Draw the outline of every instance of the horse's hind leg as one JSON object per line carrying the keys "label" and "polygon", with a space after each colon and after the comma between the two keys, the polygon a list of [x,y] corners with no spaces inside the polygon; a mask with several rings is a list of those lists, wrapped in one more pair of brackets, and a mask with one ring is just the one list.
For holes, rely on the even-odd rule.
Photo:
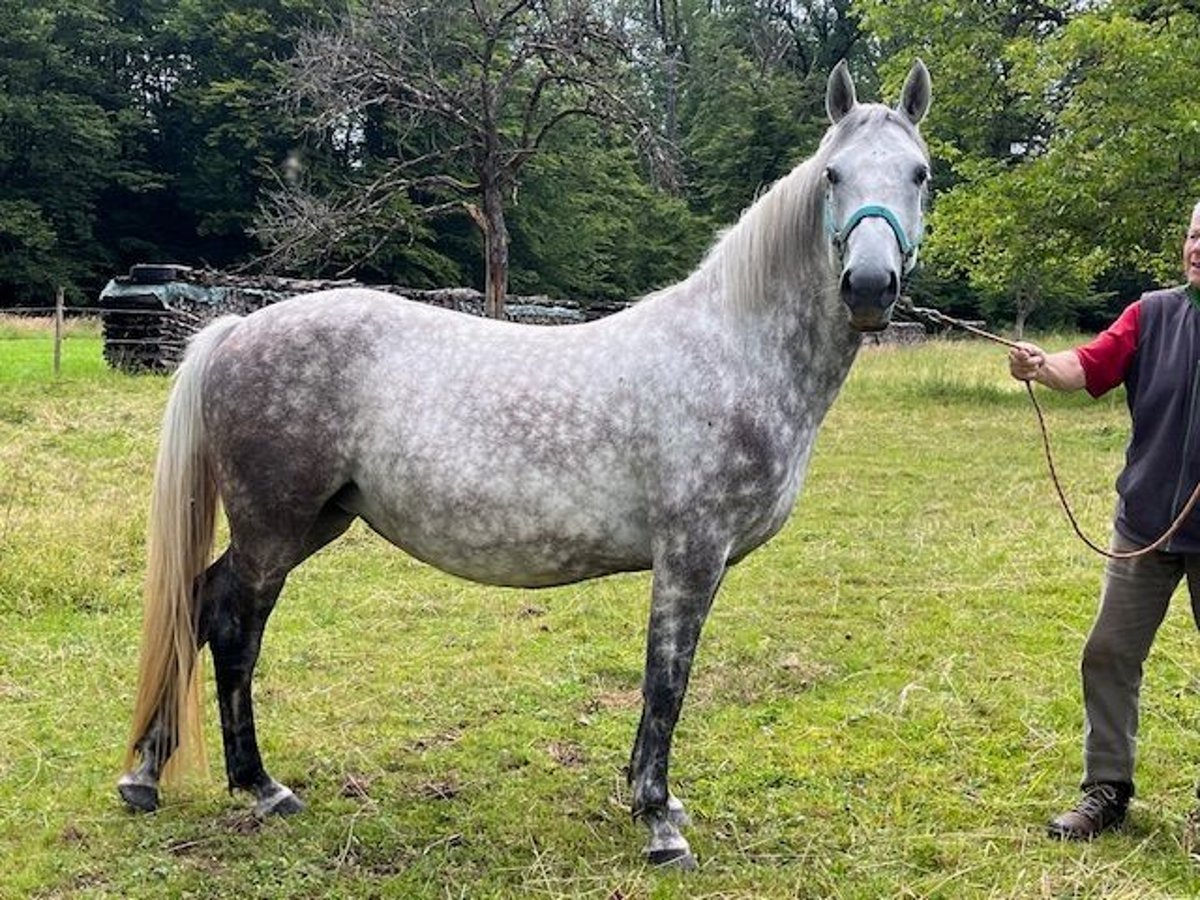
{"label": "horse's hind leg", "polygon": [[[139,764],[132,770],[123,774],[118,783],[119,793],[130,808],[138,811],[151,812],[157,809],[159,801],[158,787],[163,771],[178,745],[178,723],[172,723],[166,709],[160,707],[153,717],[147,731],[135,742]],[[232,578],[227,553],[212,564],[201,577],[196,580],[193,590],[198,593],[196,607],[202,611],[197,634],[198,650],[202,648],[207,640],[205,611],[212,610],[220,598],[230,593]]]}
{"label": "horse's hind leg", "polygon": [[668,793],[669,758],[673,732],[679,716],[702,626],[725,570],[725,554],[703,540],[681,541],[670,550],[656,554],[643,690],[643,711],[631,757],[629,776],[633,791],[632,813],[643,820],[651,833],[646,855],[651,864],[693,868],[697,865],[687,842],[679,830],[687,818],[682,804]]}
{"label": "horse's hind leg", "polygon": [[266,623],[284,583],[284,576],[260,580],[241,577],[234,580],[234,589],[221,596],[208,625],[208,636],[213,658],[229,789],[239,788],[252,792],[256,798],[255,813],[264,815],[273,812],[284,814],[301,810],[302,805],[290,790],[274,781],[265,771],[258,748],[254,722],[251,683]]}
{"label": "horse's hind leg", "polygon": [[136,745],[140,761],[136,768],[123,774],[118,781],[118,792],[127,806],[132,810],[140,812],[152,812],[158,809],[159,801],[158,785],[167,761],[176,748],[177,734],[165,724],[161,711],[155,717],[150,727]]}
{"label": "horse's hind leg", "polygon": [[264,629],[289,571],[302,560],[345,531],[355,516],[332,508],[324,512],[317,521],[294,546],[274,538],[268,553],[246,554],[235,541],[229,552],[232,578],[211,608],[205,629],[212,650],[229,788],[250,791],[256,799],[254,814],[261,816],[299,812],[304,806],[292,791],[266,774],[258,747],[252,701],[252,677],[260,652]]}
{"label": "horse's hind leg", "polygon": [[[345,531],[355,516],[330,504],[296,540],[275,538],[236,541],[197,581],[197,650],[209,643],[213,654],[229,788],[242,788],[256,796],[255,811],[260,814],[295,812],[302,806],[290,790],[271,779],[264,770],[257,745],[251,697],[251,680],[260,649],[263,631],[289,570]],[[177,723],[172,723],[166,710],[158,709],[145,733],[137,740],[138,765],[119,779],[118,789],[127,806],[137,811],[152,811],[158,808],[160,777],[178,744]]]}

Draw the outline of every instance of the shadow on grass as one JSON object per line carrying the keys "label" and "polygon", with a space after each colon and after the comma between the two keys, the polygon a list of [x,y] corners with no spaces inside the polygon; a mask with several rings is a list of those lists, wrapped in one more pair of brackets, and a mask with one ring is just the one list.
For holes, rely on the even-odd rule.
{"label": "shadow on grass", "polygon": [[[1009,408],[1029,406],[1030,402],[1025,387],[1014,382],[1011,386],[993,381],[976,380],[937,373],[915,378],[903,383],[891,385],[889,391],[910,400],[966,404],[974,406],[987,405]],[[1089,407],[1096,402],[1083,391],[1067,393],[1057,392],[1039,386],[1034,389],[1038,400],[1044,407],[1059,408]]]}

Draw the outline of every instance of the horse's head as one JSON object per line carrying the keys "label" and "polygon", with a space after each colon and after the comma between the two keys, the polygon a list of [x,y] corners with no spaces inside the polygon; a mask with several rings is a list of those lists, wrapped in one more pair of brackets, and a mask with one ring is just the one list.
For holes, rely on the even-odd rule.
{"label": "horse's head", "polygon": [[900,278],[914,266],[923,227],[923,207],[929,174],[928,155],[916,128],[928,109],[931,94],[929,73],[919,59],[908,73],[899,104],[894,110],[874,104],[857,104],[854,85],[844,60],[830,74],[826,98],[827,113],[835,124],[824,171],[826,183],[825,218],[831,249],[840,270],[839,294],[849,309],[851,326],[860,331],[879,331],[887,326],[900,290]]}

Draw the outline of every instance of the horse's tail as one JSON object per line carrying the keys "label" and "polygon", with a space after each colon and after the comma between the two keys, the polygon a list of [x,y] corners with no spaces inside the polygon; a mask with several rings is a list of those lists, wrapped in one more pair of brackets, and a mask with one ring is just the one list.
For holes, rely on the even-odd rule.
{"label": "horse's tail", "polygon": [[241,319],[230,315],[211,324],[194,337],[176,374],[163,421],[149,516],[143,623],[138,684],[131,737],[126,756],[126,769],[133,767],[139,744],[161,709],[163,730],[156,738],[170,742],[172,734],[177,735],[174,772],[180,771],[190,762],[205,766],[200,710],[200,672],[197,635],[199,612],[194,585],[208,566],[212,551],[218,494],[210,460],[205,451],[201,404],[202,379],[210,356]]}

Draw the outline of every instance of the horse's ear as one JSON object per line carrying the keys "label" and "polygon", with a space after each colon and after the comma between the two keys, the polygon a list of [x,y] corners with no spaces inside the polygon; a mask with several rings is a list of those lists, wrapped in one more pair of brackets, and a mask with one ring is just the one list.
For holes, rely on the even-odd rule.
{"label": "horse's ear", "polygon": [[898,108],[914,125],[919,123],[927,113],[931,100],[931,81],[929,73],[922,60],[918,59],[913,63],[904,84]]}
{"label": "horse's ear", "polygon": [[831,122],[836,123],[846,115],[857,103],[854,85],[846,62],[843,58],[835,67],[830,74],[827,86],[826,99],[826,109]]}

